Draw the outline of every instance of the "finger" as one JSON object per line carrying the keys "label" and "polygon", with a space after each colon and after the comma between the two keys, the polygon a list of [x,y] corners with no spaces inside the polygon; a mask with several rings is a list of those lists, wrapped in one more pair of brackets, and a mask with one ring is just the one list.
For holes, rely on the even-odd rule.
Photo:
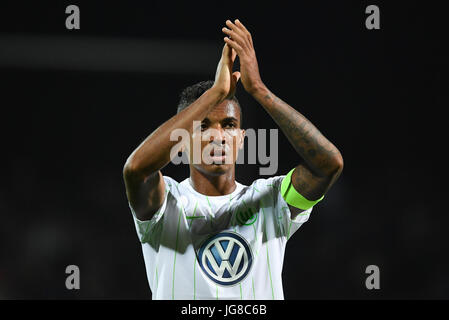
{"label": "finger", "polygon": [[246,43],[249,48],[253,47],[253,43],[251,35],[244,25],[237,19],[235,20],[235,24],[228,20],[226,23],[230,27],[232,31],[234,31],[239,34]]}
{"label": "finger", "polygon": [[243,49],[237,42],[233,40],[228,38],[229,37],[225,37],[224,40],[228,45],[236,51],[238,55],[241,55],[243,53]]}
{"label": "finger", "polygon": [[241,73],[238,71],[237,71],[232,74],[232,75],[235,81],[236,84],[239,80],[241,76]]}
{"label": "finger", "polygon": [[236,32],[225,27],[222,28],[223,33],[224,33],[229,36],[229,38],[234,40],[238,42],[242,47],[245,46],[246,46],[244,39],[246,39],[241,35],[236,33]]}
{"label": "finger", "polygon": [[239,33],[234,30],[229,29],[225,27],[224,27],[220,30],[222,31],[228,35],[228,36],[232,38],[245,39],[245,35]]}
{"label": "finger", "polygon": [[231,51],[232,49],[226,42],[223,48],[222,55],[222,59],[225,61],[229,61],[231,59],[232,53]]}
{"label": "finger", "polygon": [[239,19],[236,19],[235,21],[235,25],[239,27],[239,28],[243,30],[249,34],[250,33],[247,29],[241,22]]}
{"label": "finger", "polygon": [[248,39],[249,39],[252,45],[252,36],[250,32],[248,30],[241,22],[239,19],[236,19],[235,21],[235,25],[236,25],[241,28],[241,29],[245,31],[246,34]]}
{"label": "finger", "polygon": [[238,34],[242,37],[246,36],[244,30],[233,23],[232,21],[228,20],[226,22],[226,26],[233,31]]}
{"label": "finger", "polygon": [[223,48],[222,51],[222,56],[226,56],[227,55],[227,51],[229,47],[228,47],[226,43],[225,43]]}
{"label": "finger", "polygon": [[235,49],[231,48],[232,53],[231,56],[232,61],[234,62],[237,55],[237,53]]}

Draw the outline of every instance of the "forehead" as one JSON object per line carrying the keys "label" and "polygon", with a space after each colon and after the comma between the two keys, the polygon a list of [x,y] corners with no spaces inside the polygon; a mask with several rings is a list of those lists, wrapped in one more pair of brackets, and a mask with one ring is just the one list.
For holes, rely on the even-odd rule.
{"label": "forehead", "polygon": [[240,122],[240,108],[237,104],[237,103],[231,100],[225,100],[219,104],[212,109],[207,115],[206,118],[213,122],[216,121],[220,121],[223,119],[227,118],[232,117],[236,119]]}

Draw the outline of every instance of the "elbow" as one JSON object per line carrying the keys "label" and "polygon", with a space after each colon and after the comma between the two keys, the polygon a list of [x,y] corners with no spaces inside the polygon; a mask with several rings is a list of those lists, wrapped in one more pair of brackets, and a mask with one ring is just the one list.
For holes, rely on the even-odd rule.
{"label": "elbow", "polygon": [[139,168],[136,162],[131,155],[126,161],[123,167],[123,176],[125,180],[129,178],[137,176],[139,173]]}
{"label": "elbow", "polygon": [[330,175],[332,178],[336,178],[342,173],[344,165],[344,161],[342,156],[340,152],[338,151],[337,151],[332,160],[332,169],[330,173]]}
{"label": "elbow", "polygon": [[343,170],[344,164],[343,158],[340,152],[337,150],[336,152],[331,155],[328,155],[322,163],[322,164],[319,169],[315,172],[318,177],[325,178],[332,180],[335,180],[341,174]]}
{"label": "elbow", "polygon": [[151,170],[153,169],[147,167],[143,167],[142,163],[136,160],[136,158],[132,154],[126,161],[123,167],[123,177],[125,181],[130,181],[139,182],[145,181],[148,177],[157,172],[157,170]]}

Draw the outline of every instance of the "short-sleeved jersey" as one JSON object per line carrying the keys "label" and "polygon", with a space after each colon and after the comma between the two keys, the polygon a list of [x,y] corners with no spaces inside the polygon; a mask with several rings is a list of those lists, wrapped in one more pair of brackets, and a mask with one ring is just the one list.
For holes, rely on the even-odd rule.
{"label": "short-sleeved jersey", "polygon": [[236,182],[237,187],[231,194],[220,196],[207,196],[194,191],[189,178],[179,183],[169,177],[164,176],[166,191],[164,203],[150,221],[139,221],[131,207],[138,236],[141,242],[147,275],[153,299],[283,299],[282,271],[286,242],[309,217],[312,208],[300,213],[292,221],[289,208],[280,192],[283,175],[265,179],[257,179],[249,187]]}

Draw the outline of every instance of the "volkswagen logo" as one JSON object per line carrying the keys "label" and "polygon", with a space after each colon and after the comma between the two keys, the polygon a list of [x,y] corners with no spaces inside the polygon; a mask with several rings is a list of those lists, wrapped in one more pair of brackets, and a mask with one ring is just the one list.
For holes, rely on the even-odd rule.
{"label": "volkswagen logo", "polygon": [[245,239],[236,233],[230,232],[222,232],[211,237],[202,244],[198,253],[198,261],[200,266],[203,271],[211,280],[220,285],[227,286],[231,286],[237,284],[245,278],[249,272],[253,262],[253,258],[251,250]]}

